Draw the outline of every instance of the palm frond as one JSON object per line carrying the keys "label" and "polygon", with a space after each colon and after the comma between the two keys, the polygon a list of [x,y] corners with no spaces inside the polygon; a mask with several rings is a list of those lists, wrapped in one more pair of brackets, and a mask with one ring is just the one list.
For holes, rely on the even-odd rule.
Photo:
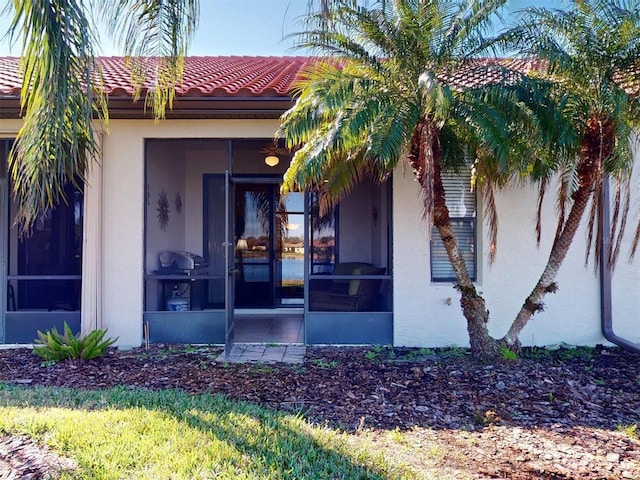
{"label": "palm frond", "polygon": [[640,244],[640,221],[639,221],[636,227],[632,240],[629,256],[630,261],[634,258]]}
{"label": "palm frond", "polygon": [[[602,241],[608,239],[608,267],[613,268],[618,257],[629,209],[625,185],[631,174],[634,158],[631,146],[632,131],[640,125],[640,111],[635,104],[637,99],[629,93],[633,91],[633,72],[637,70],[640,32],[640,12],[637,1],[611,0],[586,0],[575,4],[569,11],[562,11],[533,8],[525,10],[520,25],[504,37],[513,40],[521,54],[537,56],[548,61],[549,70],[542,73],[555,83],[563,100],[563,114],[577,133],[574,160],[562,164],[558,203],[559,221],[557,233],[563,230],[564,211],[571,206],[574,193],[579,189],[577,164],[590,165],[595,179],[587,220],[587,250],[584,257],[588,262],[592,252],[597,266]],[[611,175],[617,183],[611,231],[602,233],[599,218],[602,214],[600,198],[605,175]]]}
{"label": "palm frond", "polygon": [[585,255],[585,265],[589,263],[590,255],[593,251],[594,271],[597,269],[601,256],[602,246],[602,242],[604,238],[604,233],[602,227],[601,215],[603,215],[602,206],[600,200],[602,196],[602,182],[596,182],[591,200],[591,205],[588,216],[587,225],[587,241]]}
{"label": "palm frond", "polygon": [[490,265],[494,263],[497,250],[498,222],[498,216],[493,187],[490,181],[484,180],[481,184],[482,189],[483,207],[483,216],[484,222],[488,229],[489,243],[489,259]]}
{"label": "palm frond", "polygon": [[443,38],[440,48],[439,57],[458,57],[462,59],[474,57],[480,54],[486,54],[494,43],[488,41],[489,34],[493,31],[497,22],[502,20],[500,13],[501,8],[506,4],[506,0],[495,0],[487,1],[472,0],[463,2],[453,2],[455,10],[449,22],[449,27]]}
{"label": "palm frond", "polygon": [[285,177],[286,189],[323,182],[323,173],[334,167],[340,157],[346,162],[351,158],[361,157],[369,163],[368,171],[383,179],[391,172],[399,160],[406,141],[405,127],[413,125],[421,112],[400,103],[400,109],[393,101],[389,92],[385,90],[386,81],[369,71],[365,72],[349,62],[338,65],[319,63],[307,71],[297,86],[298,96],[296,106],[282,116],[280,128],[276,135],[284,137],[289,145],[304,145],[297,152]]}
{"label": "palm frond", "polygon": [[146,90],[145,105],[152,108],[155,118],[163,118],[167,108],[171,108],[175,97],[175,88],[182,79],[185,56],[194,33],[198,26],[199,12],[199,0],[93,0],[103,14],[109,26],[110,33],[118,39],[125,52],[132,71],[132,79],[135,90],[134,97],[138,99],[144,86]]}
{"label": "palm frond", "polygon": [[320,190],[321,193],[319,205],[320,209],[319,213],[321,217],[332,211],[339,203],[344,198],[352,192],[354,188],[366,178],[370,178],[368,171],[368,166],[362,155],[350,157],[347,161],[341,161],[333,163],[331,169],[326,169],[324,173],[323,180]]}
{"label": "palm frond", "polygon": [[13,4],[13,16],[9,32],[11,40],[21,37],[23,84],[21,95],[23,123],[9,156],[9,164],[17,209],[16,221],[22,234],[29,234],[31,227],[39,216],[64,200],[64,185],[70,181],[78,186],[83,182],[88,163],[97,154],[98,146],[92,123],[94,112],[105,121],[108,116],[105,99],[102,94],[99,71],[94,59],[94,34],[83,2],[75,0],[15,0]]}
{"label": "palm frond", "polygon": [[[630,178],[626,177],[616,182],[616,190],[614,204],[614,214],[611,221],[611,228],[609,234],[608,268],[613,271],[617,262],[624,234],[626,229],[626,225],[630,207],[631,188],[630,187]],[[619,228],[618,226],[618,220],[620,223]]]}
{"label": "palm frond", "polygon": [[538,197],[536,213],[536,225],[535,229],[536,233],[536,243],[539,247],[541,241],[542,229],[542,212],[543,204],[547,188],[548,188],[549,182],[548,178],[542,178],[539,184],[538,193]]}

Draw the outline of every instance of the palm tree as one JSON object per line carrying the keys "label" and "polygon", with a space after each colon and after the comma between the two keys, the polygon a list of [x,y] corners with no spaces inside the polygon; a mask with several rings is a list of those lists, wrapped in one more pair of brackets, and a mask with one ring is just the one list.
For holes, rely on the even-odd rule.
{"label": "palm tree", "polygon": [[[504,0],[387,0],[378,8],[360,8],[355,1],[337,2],[331,9],[309,17],[309,28],[303,35],[302,46],[317,48],[322,55],[335,56],[334,60],[318,61],[297,85],[297,104],[282,117],[279,133],[291,147],[300,145],[284,178],[284,189],[322,187],[324,211],[341,199],[366,175],[379,180],[386,178],[402,159],[406,160],[421,188],[426,216],[438,231],[456,275],[462,309],[467,322],[472,352],[477,356],[492,357],[498,353],[498,344],[487,332],[489,313],[469,274],[450,221],[441,175],[443,169],[461,169],[473,157],[479,158],[480,179],[502,182],[518,167],[509,158],[520,158],[523,170],[533,160],[531,154],[544,144],[513,134],[515,125],[529,124],[531,132],[536,132],[533,123],[555,113],[546,102],[534,101],[529,108],[526,101],[537,100],[544,92],[543,85],[527,78],[519,71],[507,68],[510,63],[477,58],[486,43],[485,36]],[[487,78],[481,87],[471,88],[462,81],[470,72]],[[484,189],[490,198],[492,188]]]}
{"label": "palm tree", "polygon": [[[551,173],[560,173],[560,185],[558,193],[558,226],[547,264],[535,287],[525,301],[503,341],[510,346],[518,347],[518,335],[531,317],[543,308],[543,298],[548,293],[556,291],[555,277],[567,253],[583,216],[588,215],[588,240],[586,261],[594,250],[594,264],[598,263],[603,236],[609,236],[608,267],[613,268],[617,259],[629,209],[629,183],[633,165],[633,132],[640,124],[640,103],[637,96],[637,74],[640,55],[640,3],[634,0],[584,0],[575,2],[570,10],[564,11],[531,8],[525,11],[520,25],[503,36],[524,55],[534,56],[547,62],[548,68],[543,72],[556,86],[556,96],[563,97],[564,113],[576,134],[575,154],[563,156],[542,176],[541,197],[549,183]],[[614,213],[611,231],[602,232],[603,186],[610,178],[616,186]],[[640,225],[636,231],[634,249],[640,236]]]}
{"label": "palm tree", "polygon": [[100,68],[95,59],[96,34],[92,20],[96,12],[101,12],[110,32],[121,39],[126,55],[133,58],[158,57],[153,64],[132,60],[133,81],[138,96],[146,76],[153,75],[155,88],[147,92],[147,100],[157,118],[161,118],[166,108],[170,107],[175,93],[174,86],[182,74],[182,57],[197,25],[199,8],[198,0],[93,0],[89,2],[80,0],[14,0],[7,3],[7,10],[13,14],[9,35],[12,41],[19,37],[22,44],[21,56],[24,78],[21,96],[23,123],[9,156],[9,164],[18,211],[16,220],[25,235],[41,213],[47,211],[64,198],[63,188],[67,182],[82,183],[90,160],[95,157],[98,147],[93,121],[94,115],[104,122],[108,120],[107,104],[101,88]]}

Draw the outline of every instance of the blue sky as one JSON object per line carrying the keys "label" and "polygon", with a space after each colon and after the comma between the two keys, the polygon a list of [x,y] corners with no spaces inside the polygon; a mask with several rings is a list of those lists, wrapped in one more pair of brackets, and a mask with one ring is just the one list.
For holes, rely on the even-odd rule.
{"label": "blue sky", "polygon": [[[307,0],[201,0],[201,10],[200,25],[189,53],[193,55],[288,55],[303,54],[303,52],[292,50],[293,41],[284,39],[287,35],[300,30],[299,19],[306,12]],[[510,0],[509,9],[513,11],[529,6],[541,6],[551,8],[559,7],[563,4],[561,0],[552,1]],[[6,39],[1,39],[0,44],[0,55],[19,55],[19,46],[10,47]],[[104,40],[100,54],[105,55],[116,55],[120,52],[115,46]],[[9,23],[5,13],[0,19],[0,32],[5,32]]]}

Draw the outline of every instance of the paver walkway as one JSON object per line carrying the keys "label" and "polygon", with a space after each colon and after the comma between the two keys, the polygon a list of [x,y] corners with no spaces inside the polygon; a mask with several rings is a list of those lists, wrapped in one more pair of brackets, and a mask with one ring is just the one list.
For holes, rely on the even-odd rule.
{"label": "paver walkway", "polygon": [[303,363],[306,350],[305,345],[294,345],[290,344],[282,345],[236,343],[233,346],[228,358],[225,358],[224,352],[217,357],[216,361],[222,362],[241,363],[280,363],[299,364]]}

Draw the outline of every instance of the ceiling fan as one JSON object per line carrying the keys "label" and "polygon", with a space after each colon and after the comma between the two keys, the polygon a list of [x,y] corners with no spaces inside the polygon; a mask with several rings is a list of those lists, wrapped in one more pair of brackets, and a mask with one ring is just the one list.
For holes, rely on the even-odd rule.
{"label": "ceiling fan", "polygon": [[283,147],[279,147],[275,141],[271,142],[259,151],[265,155],[264,160],[267,165],[271,167],[274,167],[279,164],[280,160],[280,156],[290,157],[296,150]]}

